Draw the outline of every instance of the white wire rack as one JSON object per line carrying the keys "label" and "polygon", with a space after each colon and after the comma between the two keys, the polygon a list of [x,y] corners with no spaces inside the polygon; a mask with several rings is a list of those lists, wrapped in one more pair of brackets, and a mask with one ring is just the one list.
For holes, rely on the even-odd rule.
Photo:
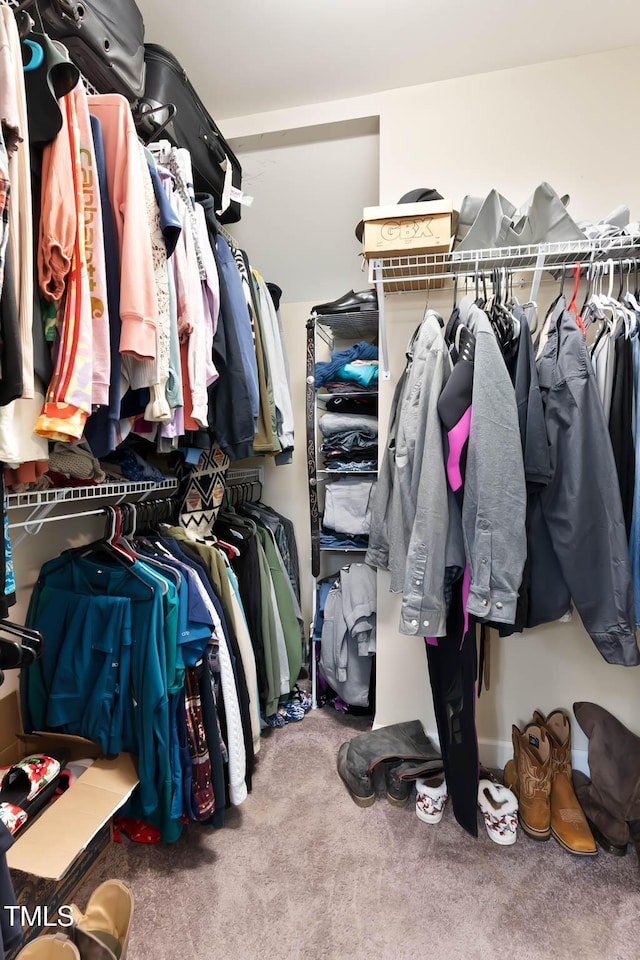
{"label": "white wire rack", "polygon": [[577,262],[584,264],[609,260],[634,259],[640,257],[640,238],[625,235],[576,241],[505,247],[480,250],[457,251],[411,256],[396,256],[369,260],[369,282],[382,283],[385,293],[412,292],[425,289],[435,281],[502,267],[512,271],[525,272],[539,270],[541,258],[545,270],[572,266]]}
{"label": "white wire rack", "polygon": [[318,333],[332,350],[336,340],[344,340],[357,341],[370,338],[376,335],[378,330],[379,312],[375,310],[366,310],[366,311],[327,315],[319,314],[313,315]]}
{"label": "white wire rack", "polygon": [[226,474],[225,481],[227,485],[236,485],[244,482],[249,483],[262,483],[264,476],[264,467],[257,467],[255,468],[247,468],[229,469]]}
{"label": "white wire rack", "polygon": [[219,233],[225,240],[229,246],[233,249],[239,249],[239,245],[235,238],[231,234],[222,223],[217,223],[217,229]]}
{"label": "white wire rack", "polygon": [[497,267],[520,273],[533,272],[535,288],[545,270],[557,273],[578,263],[587,266],[594,263],[636,261],[640,258],[640,238],[626,235],[576,241],[449,252],[411,256],[397,256],[369,260],[369,281],[375,284],[378,298],[379,316],[379,339],[382,362],[380,376],[382,380],[390,380],[384,302],[385,294],[422,292],[432,288],[441,288],[446,279],[456,280],[461,277],[473,277]]}
{"label": "white wire rack", "polygon": [[95,509],[49,516],[58,504],[65,503],[85,504],[89,501],[115,501],[119,503],[134,497],[143,500],[158,493],[169,495],[178,488],[178,481],[174,478],[168,478],[160,482],[148,481],[117,482],[69,488],[57,488],[41,491],[35,491],[7,495],[7,509],[13,511],[31,507],[32,511],[26,519],[9,522],[9,530],[21,529],[20,533],[11,537],[12,545],[15,549],[28,536],[38,535],[44,523],[102,515],[104,511],[104,506]]}
{"label": "white wire rack", "polygon": [[61,501],[72,502],[111,498],[119,498],[139,494],[175,490],[177,486],[177,480],[172,477],[159,482],[151,481],[111,482],[95,485],[64,488],[54,488],[46,490],[12,494],[7,494],[7,509],[14,509],[30,507],[41,507],[47,504],[55,504]]}

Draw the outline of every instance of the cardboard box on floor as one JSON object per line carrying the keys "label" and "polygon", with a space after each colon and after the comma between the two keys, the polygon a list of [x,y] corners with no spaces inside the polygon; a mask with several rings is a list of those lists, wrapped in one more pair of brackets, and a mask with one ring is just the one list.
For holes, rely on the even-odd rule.
{"label": "cardboard box on floor", "polygon": [[136,767],[131,755],[123,753],[111,759],[102,757],[100,746],[84,738],[46,732],[23,734],[17,696],[15,692],[0,700],[0,767],[7,767],[32,754],[65,755],[68,761],[94,757],[94,762],[80,778],[63,794],[44,808],[15,840],[6,857],[13,877],[18,903],[28,906],[48,906],[49,919],[85,879],[89,870],[106,851],[110,838],[110,822],[112,817],[131,795],[138,782]]}

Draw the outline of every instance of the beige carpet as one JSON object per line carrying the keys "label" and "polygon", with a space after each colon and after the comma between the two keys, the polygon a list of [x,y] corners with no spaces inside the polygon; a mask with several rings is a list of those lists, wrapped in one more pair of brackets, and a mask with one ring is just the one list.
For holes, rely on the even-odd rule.
{"label": "beige carpet", "polygon": [[412,803],[400,810],[379,796],[374,806],[362,811],[353,803],[334,770],[338,744],[366,728],[366,723],[325,709],[313,712],[301,723],[268,733],[263,739],[252,795],[242,807],[229,813],[227,828],[216,832],[192,824],[174,846],[147,847],[129,842],[115,845],[76,898],[82,907],[95,884],[108,877],[120,877],[133,887],[136,903],[128,960],[436,960],[637,960],[640,956],[640,873],[634,853],[620,859],[602,854],[586,861],[570,857],[553,841],[537,843],[520,834],[515,847],[499,848],[482,829],[478,841],[462,833],[448,807],[442,823],[433,827],[417,820]]}

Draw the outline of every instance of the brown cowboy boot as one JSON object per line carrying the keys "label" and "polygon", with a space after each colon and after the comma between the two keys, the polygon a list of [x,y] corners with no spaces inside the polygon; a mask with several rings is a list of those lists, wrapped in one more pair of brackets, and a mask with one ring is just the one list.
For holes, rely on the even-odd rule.
{"label": "brown cowboy boot", "polygon": [[550,796],[551,790],[551,747],[545,728],[532,721],[521,732],[517,726],[512,725],[512,736],[514,751],[514,759],[508,762],[504,770],[504,782],[518,797],[520,823],[524,832],[533,839],[544,841],[549,839],[551,832]]}
{"label": "brown cowboy boot", "polygon": [[567,852],[581,856],[592,856],[597,854],[597,846],[573,787],[571,761],[571,729],[569,717],[559,708],[546,717],[538,711],[534,712],[534,721],[546,729],[551,747],[551,766],[552,780],[550,800],[551,812],[551,832],[554,838]]}

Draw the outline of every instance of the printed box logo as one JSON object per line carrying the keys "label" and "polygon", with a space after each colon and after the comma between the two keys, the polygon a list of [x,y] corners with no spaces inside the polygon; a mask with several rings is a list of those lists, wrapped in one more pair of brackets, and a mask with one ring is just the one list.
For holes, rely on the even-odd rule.
{"label": "printed box logo", "polygon": [[405,219],[401,220],[393,220],[385,221],[381,227],[381,236],[383,240],[388,241],[404,240],[405,241],[422,238],[432,238],[434,235],[428,222],[424,217],[416,220]]}
{"label": "printed box logo", "polygon": [[[38,905],[32,908],[22,905],[5,906],[4,910],[9,912],[11,924],[19,922],[22,927],[37,927],[54,928],[58,927],[67,928],[73,926],[73,916],[71,906],[63,905],[56,911],[52,910],[47,906]],[[49,916],[57,916],[58,920],[50,920]]]}

